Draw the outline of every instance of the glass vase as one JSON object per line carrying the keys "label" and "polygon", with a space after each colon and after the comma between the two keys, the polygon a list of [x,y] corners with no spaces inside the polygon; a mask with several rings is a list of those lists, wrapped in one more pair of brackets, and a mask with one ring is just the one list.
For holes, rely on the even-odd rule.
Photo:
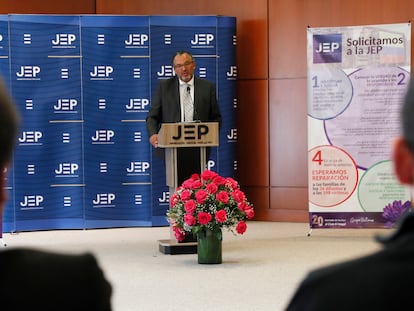
{"label": "glass vase", "polygon": [[203,229],[197,233],[197,244],[198,264],[222,264],[222,233],[221,229],[214,230],[207,229]]}

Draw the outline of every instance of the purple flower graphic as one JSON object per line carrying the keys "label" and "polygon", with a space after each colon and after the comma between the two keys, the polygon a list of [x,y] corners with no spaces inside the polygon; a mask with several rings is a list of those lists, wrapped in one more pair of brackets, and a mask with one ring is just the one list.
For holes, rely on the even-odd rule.
{"label": "purple flower graphic", "polygon": [[403,205],[401,200],[396,200],[384,207],[382,216],[385,221],[386,221],[385,226],[388,227],[392,227],[402,214],[404,214],[411,206],[411,201],[406,201]]}

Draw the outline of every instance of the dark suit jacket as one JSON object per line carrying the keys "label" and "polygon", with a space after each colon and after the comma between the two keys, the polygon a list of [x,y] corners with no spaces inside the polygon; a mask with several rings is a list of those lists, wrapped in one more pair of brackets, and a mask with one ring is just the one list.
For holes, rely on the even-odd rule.
{"label": "dark suit jacket", "polygon": [[[181,120],[180,98],[178,77],[173,77],[173,78],[162,80],[158,83],[157,89],[151,101],[151,108],[146,119],[146,124],[149,136],[158,133],[160,127],[162,123],[171,123],[180,122]],[[198,119],[202,122],[214,121],[219,123],[220,126],[222,119],[217,100],[215,85],[206,80],[195,77],[194,80],[194,118]]]}
{"label": "dark suit jacket", "polygon": [[[151,108],[146,119],[146,124],[149,137],[158,132],[162,123],[173,123],[181,121],[179,82],[178,77],[174,77],[166,80],[160,80],[156,91],[151,102]],[[216,92],[216,88],[214,84],[206,80],[194,77],[194,119],[203,122],[218,122],[220,128],[222,119],[217,100]],[[177,150],[177,161],[178,173],[177,171],[178,184],[180,184],[194,173],[200,173],[200,152],[199,148],[184,147]],[[153,153],[159,158],[164,159],[164,148],[156,148]],[[208,159],[210,152],[210,148],[206,148],[206,156]]]}
{"label": "dark suit jacket", "polygon": [[112,289],[98,265],[94,256],[90,254],[74,255],[67,255],[28,249],[17,249],[13,249],[0,251],[0,310],[27,311],[32,310],[53,311],[98,310],[107,311],[111,310],[111,295]]}
{"label": "dark suit jacket", "polygon": [[303,310],[311,311],[316,310],[320,311],[327,310],[331,311],[352,310],[373,310],[377,311],[386,310],[414,310],[413,294],[414,266],[414,213],[409,213],[404,218],[398,230],[388,239],[383,240],[385,247],[381,250],[370,255],[315,270],[310,273],[300,285],[287,308],[288,311]]}

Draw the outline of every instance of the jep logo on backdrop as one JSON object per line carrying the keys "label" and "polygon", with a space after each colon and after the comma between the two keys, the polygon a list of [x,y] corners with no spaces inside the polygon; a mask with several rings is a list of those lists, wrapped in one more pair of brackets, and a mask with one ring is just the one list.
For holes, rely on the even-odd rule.
{"label": "jep logo on backdrop", "polygon": [[161,65],[160,70],[156,72],[157,76],[157,79],[166,79],[174,76],[175,74],[174,69],[172,65]]}
{"label": "jep logo on backdrop", "polygon": [[150,172],[149,170],[150,168],[150,163],[146,161],[132,161],[134,162],[130,162],[128,167],[126,168],[126,172],[127,176],[149,176]]}
{"label": "jep logo on backdrop", "polygon": [[77,173],[79,169],[79,164],[77,163],[59,163],[57,167],[54,172],[55,172],[55,177],[79,177],[79,175]]}
{"label": "jep logo on backdrop", "polygon": [[226,73],[226,76],[227,80],[236,80],[237,78],[237,66],[232,65]]}
{"label": "jep logo on backdrop", "polygon": [[20,207],[22,210],[29,209],[43,209],[44,196],[42,195],[37,194],[35,195],[25,195],[23,196],[23,200],[19,202]]}
{"label": "jep logo on backdrop", "polygon": [[114,201],[116,200],[116,195],[113,193],[96,193],[95,197],[92,201],[93,207],[96,208],[100,208],[115,207]]}
{"label": "jep logo on backdrop", "polygon": [[23,65],[25,66],[20,66],[20,69],[17,73],[16,71],[17,80],[40,80],[39,73],[40,75],[41,70],[40,66],[39,66]]}
{"label": "jep logo on backdrop", "polygon": [[51,40],[52,46],[52,48],[72,48],[70,49],[76,48],[76,45],[74,45],[77,39],[76,35],[72,33],[56,33],[55,38]]}
{"label": "jep logo on backdrop", "polygon": [[23,131],[18,139],[19,145],[41,145],[43,144],[41,140],[41,139],[43,136],[43,135],[42,131]]}
{"label": "jep logo on backdrop", "polygon": [[327,34],[325,35],[313,35],[313,63],[342,63],[342,34]]}
{"label": "jep logo on backdrop", "polygon": [[128,37],[124,42],[126,48],[149,48],[149,36],[148,34],[138,33],[131,33],[127,35],[129,36]]}
{"label": "jep logo on backdrop", "polygon": [[146,107],[149,107],[149,99],[145,98],[130,98],[129,101],[129,103],[125,105],[126,111],[127,112],[147,112],[150,110]]}
{"label": "jep logo on backdrop", "polygon": [[89,72],[90,78],[90,80],[113,80],[112,75],[114,71],[114,69],[112,66],[106,65],[98,65],[94,66],[92,71]]}
{"label": "jep logo on backdrop", "polygon": [[194,38],[190,41],[191,43],[191,47],[194,48],[200,47],[207,48],[215,48],[215,38],[214,34],[210,33],[196,33],[195,35],[194,33]]}
{"label": "jep logo on backdrop", "polygon": [[92,144],[114,144],[114,141],[111,139],[113,139],[115,135],[115,131],[114,130],[106,129],[95,130],[94,136],[91,137]]}
{"label": "jep logo on backdrop", "polygon": [[78,111],[76,109],[78,105],[78,100],[74,98],[60,98],[56,101],[58,102],[53,106],[54,113],[78,113]]}

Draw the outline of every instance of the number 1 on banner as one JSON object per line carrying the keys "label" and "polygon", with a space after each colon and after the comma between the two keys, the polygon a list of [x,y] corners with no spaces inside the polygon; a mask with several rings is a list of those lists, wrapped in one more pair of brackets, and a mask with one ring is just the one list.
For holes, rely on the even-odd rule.
{"label": "number 1 on banner", "polygon": [[323,160],[322,159],[322,151],[320,150],[316,152],[312,159],[313,162],[317,162],[320,165],[322,165]]}
{"label": "number 1 on banner", "polygon": [[313,88],[318,88],[319,86],[318,81],[318,77],[317,76],[313,76],[312,79],[314,82]]}

